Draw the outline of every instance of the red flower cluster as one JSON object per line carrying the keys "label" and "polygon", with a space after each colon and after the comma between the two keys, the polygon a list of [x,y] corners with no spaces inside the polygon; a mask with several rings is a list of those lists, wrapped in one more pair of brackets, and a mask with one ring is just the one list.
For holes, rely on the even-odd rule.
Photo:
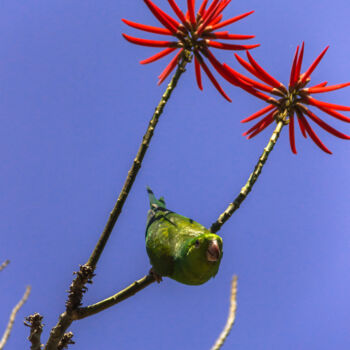
{"label": "red flower cluster", "polygon": [[137,38],[124,34],[123,35],[125,39],[132,43],[144,46],[157,47],[164,47],[164,49],[153,56],[140,62],[141,64],[145,64],[153,62],[177,50],[179,50],[159,76],[158,84],[161,84],[175,68],[182,52],[188,50],[194,52],[194,59],[196,79],[199,88],[202,90],[201,68],[224,98],[231,101],[217,81],[209,69],[202,56],[207,57],[212,64],[212,55],[208,47],[226,50],[246,50],[254,48],[260,45],[243,45],[223,43],[216,41],[216,39],[227,40],[242,40],[254,38],[254,35],[247,35],[231,34],[227,31],[217,31],[253,13],[254,11],[248,12],[232,18],[222,21],[223,16],[222,13],[231,0],[213,0],[207,8],[208,0],[203,1],[196,15],[195,12],[195,0],[187,0],[187,10],[186,14],[180,10],[175,0],[167,0],[179,20],[176,20],[158,7],[150,0],[143,0],[150,10],[160,23],[164,26],[163,28],[150,26],[137,23],[124,19],[123,22],[130,26],[140,30],[157,34],[173,36],[177,40],[169,41],[159,41]]}
{"label": "red flower cluster", "polygon": [[[328,48],[327,46],[305,72],[300,75],[304,50],[304,42],[299,53],[299,45],[295,53],[290,75],[289,85],[288,89],[264,70],[253,58],[247,50],[248,62],[235,54],[237,60],[244,68],[257,78],[260,79],[263,83],[251,79],[237,72],[227,65],[223,64],[220,71],[223,76],[233,84],[240,87],[249,93],[269,103],[269,105],[258,111],[240,122],[244,123],[258,118],[264,116],[261,120],[246,132],[243,135],[249,139],[255,136],[271,124],[275,119],[282,118],[287,123],[289,123],[289,132],[290,144],[292,152],[296,154],[295,137],[294,133],[295,117],[297,118],[302,135],[306,138],[308,134],[315,144],[327,153],[331,154],[331,151],[323,144],[310,125],[306,117],[310,118],[314,122],[322,128],[337,137],[349,140],[350,136],[344,134],[336,130],[321,119],[305,106],[310,105],[315,107],[333,117],[346,122],[350,122],[349,118],[337,111],[350,111],[350,107],[333,104],[317,100],[310,95],[313,94],[322,93],[343,88],[350,85],[349,83],[327,86],[327,81],[307,88],[305,87],[310,81],[310,76],[325,54]],[[267,95],[263,91],[274,95],[280,99],[277,99]]]}

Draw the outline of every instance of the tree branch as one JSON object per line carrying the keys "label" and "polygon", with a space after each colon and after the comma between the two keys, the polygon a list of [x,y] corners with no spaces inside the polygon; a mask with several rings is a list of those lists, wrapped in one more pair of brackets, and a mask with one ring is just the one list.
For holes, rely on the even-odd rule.
{"label": "tree branch", "polygon": [[[125,182],[114,207],[110,214],[106,225],[95,247],[86,264],[81,267],[80,270],[88,268],[90,269],[88,274],[84,275],[84,281],[77,281],[81,277],[78,275],[72,283],[69,297],[66,303],[66,311],[62,313],[59,317],[58,323],[52,329],[44,350],[57,350],[58,343],[62,338],[66,331],[73,321],[73,314],[81,304],[83,294],[86,290],[85,284],[91,280],[98,261],[110,236],[137,175],[141,167],[143,159],[149,146],[151,140],[156,126],[165,106],[178,82],[179,78],[185,71],[185,66],[191,59],[191,53],[186,50],[184,50],[175,73],[153,114],[136,156],[126,178]],[[73,285],[80,287],[80,293],[76,287],[75,292],[71,293]]]}
{"label": "tree branch", "polygon": [[16,315],[17,313],[26,301],[28,298],[31,290],[31,286],[27,286],[24,294],[20,301],[17,304],[13,309],[10,316],[9,321],[6,328],[2,338],[0,342],[0,350],[2,350],[4,347],[11,333],[13,325],[15,321]]}
{"label": "tree branch", "polygon": [[228,317],[226,324],[224,328],[213,347],[212,346],[211,350],[219,350],[222,346],[230,333],[231,330],[235,321],[235,319],[237,304],[236,298],[237,296],[237,280],[238,280],[237,276],[234,276],[232,282],[231,290],[230,305]]}
{"label": "tree branch", "polygon": [[220,230],[222,226],[232,215],[240,206],[252,189],[259,176],[266,161],[269,155],[273,149],[279,137],[285,122],[282,120],[278,122],[276,127],[269,141],[257,163],[253,171],[250,175],[246,183],[238,195],[234,200],[212,225],[210,229],[211,232],[215,233]]}
{"label": "tree branch", "polygon": [[78,320],[98,313],[110,307],[115,305],[128,298],[145,288],[151,284],[155,281],[153,274],[149,274],[136,281],[130,285],[126,288],[112,296],[99,302],[89,306],[77,309],[72,318]]}
{"label": "tree branch", "polygon": [[28,338],[28,339],[31,343],[31,350],[41,350],[41,334],[43,330],[42,319],[44,318],[39,313],[35,313],[35,314],[29,316],[24,319],[27,320],[23,323],[27,326],[30,327],[30,334]]}

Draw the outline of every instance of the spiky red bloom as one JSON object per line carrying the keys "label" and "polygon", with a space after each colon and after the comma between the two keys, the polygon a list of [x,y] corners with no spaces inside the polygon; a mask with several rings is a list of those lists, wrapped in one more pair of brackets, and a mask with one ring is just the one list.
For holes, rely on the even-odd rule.
{"label": "spiky red bloom", "polygon": [[[222,65],[221,74],[232,83],[240,87],[249,93],[270,104],[240,122],[245,123],[263,116],[260,121],[247,131],[243,135],[249,139],[257,135],[274,121],[282,116],[284,121],[289,124],[289,132],[290,144],[292,152],[296,154],[295,137],[294,132],[296,117],[302,134],[305,138],[309,135],[316,145],[321,148],[324,152],[331,154],[331,152],[321,141],[312,128],[307,119],[308,118],[336,137],[349,140],[349,136],[338,131],[322,120],[309,109],[306,105],[310,105],[315,107],[333,117],[346,122],[350,122],[349,118],[337,111],[350,111],[350,107],[323,102],[311,97],[311,94],[322,93],[343,88],[350,85],[349,83],[327,86],[327,81],[307,88],[305,87],[310,81],[310,76],[328,50],[328,45],[304,73],[300,75],[304,49],[304,42],[299,50],[299,45],[295,53],[292,65],[288,89],[281,83],[270,75],[255,61],[247,50],[248,62],[236,54],[236,58],[241,65],[253,75],[264,83],[258,82],[243,75],[234,70],[226,64]],[[275,95],[275,98],[261,92],[262,91]]]}
{"label": "spiky red bloom", "polygon": [[197,14],[195,14],[195,0],[187,0],[187,10],[186,14],[180,10],[175,0],[168,0],[170,5],[178,19],[175,19],[156,6],[151,0],[143,0],[150,10],[164,28],[150,26],[137,23],[124,19],[123,22],[132,27],[144,31],[164,35],[174,36],[175,40],[169,41],[160,41],[136,38],[123,33],[125,39],[132,43],[144,46],[157,47],[162,47],[166,48],[155,55],[140,62],[142,64],[150,63],[168,55],[176,50],[179,50],[174,57],[159,76],[158,85],[162,83],[174,69],[183,50],[188,50],[193,52],[195,57],[195,71],[198,87],[202,90],[201,68],[205,72],[215,87],[225,99],[231,101],[213,75],[210,71],[203,58],[211,54],[209,47],[227,50],[248,50],[256,47],[260,45],[245,45],[229,44],[216,41],[216,39],[227,40],[244,40],[254,38],[254,35],[247,35],[229,34],[228,31],[217,31],[253,13],[254,11],[248,12],[224,21],[222,21],[222,12],[232,0],[213,0],[207,8],[208,0],[203,0]]}

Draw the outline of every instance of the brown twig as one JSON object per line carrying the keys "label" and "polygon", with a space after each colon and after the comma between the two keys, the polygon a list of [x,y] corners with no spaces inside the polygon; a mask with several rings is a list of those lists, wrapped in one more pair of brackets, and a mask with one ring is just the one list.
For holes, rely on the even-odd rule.
{"label": "brown twig", "polygon": [[24,294],[20,301],[17,304],[13,309],[10,316],[9,321],[6,328],[2,338],[0,342],[0,350],[2,350],[7,342],[12,330],[13,325],[15,321],[16,315],[17,313],[26,301],[28,298],[31,290],[31,286],[27,286]]}
{"label": "brown twig", "polygon": [[28,338],[28,339],[31,343],[31,345],[30,349],[33,350],[41,350],[42,346],[41,341],[41,334],[43,330],[43,326],[42,321],[43,317],[39,313],[35,313],[35,314],[29,316],[25,318],[25,320],[24,324],[29,327],[30,327],[30,334]]}
{"label": "brown twig", "polygon": [[5,267],[6,269],[6,266],[10,263],[10,259],[9,261],[8,259],[4,261],[0,266],[0,271],[2,271]]}
{"label": "brown twig", "polygon": [[224,328],[213,347],[212,346],[211,350],[219,350],[222,346],[227,338],[232,328],[235,321],[236,310],[237,306],[237,280],[238,280],[237,276],[234,276],[232,282],[231,290],[230,305],[228,317],[226,324]]}

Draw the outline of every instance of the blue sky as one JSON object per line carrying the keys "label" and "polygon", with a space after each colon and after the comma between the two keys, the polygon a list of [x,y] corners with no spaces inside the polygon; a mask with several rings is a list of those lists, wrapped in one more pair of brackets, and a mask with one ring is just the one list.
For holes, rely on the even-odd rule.
{"label": "blue sky", "polygon": [[[142,67],[138,62],[157,50],[131,45],[121,37],[122,32],[137,36],[138,32],[121,23],[121,18],[152,25],[157,23],[142,1],[70,1],[64,0],[34,1],[5,0],[0,3],[0,105],[1,117],[0,140],[0,260],[11,259],[11,264],[1,273],[0,332],[5,328],[11,309],[22,295],[27,284],[32,285],[32,294],[18,315],[7,349],[29,349],[28,332],[21,320],[36,311],[44,316],[43,342],[62,311],[73,272],[88,259],[118,195],[152,113],[166,86],[155,84],[166,60]],[[350,233],[349,207],[350,143],[336,138],[315,127],[317,133],[334,154],[330,157],[297,132],[297,157],[290,152],[287,129],[283,133],[258,182],[247,200],[220,232],[224,241],[224,255],[218,275],[202,287],[189,287],[166,278],[159,286],[155,284],[115,307],[72,325],[76,349],[209,349],[226,322],[231,276],[239,275],[237,321],[224,349],[348,349],[350,345]],[[204,92],[197,89],[192,65],[183,76],[162,116],[141,170],[97,269],[94,281],[83,301],[86,305],[108,297],[147,273],[150,267],[144,244],[144,233],[148,203],[145,189],[148,184],[157,195],[164,195],[169,208],[209,227],[242,187],[272,132],[271,127],[250,142],[240,135],[247,129],[239,121],[264,106],[262,102],[220,80],[233,102],[228,104],[204,77]],[[332,84],[350,81],[349,5],[347,0],[321,1],[299,0],[289,1],[232,1],[225,11],[226,19],[254,9],[255,14],[229,27],[232,33],[256,34],[254,57],[279,80],[286,84],[295,47],[305,40],[304,68],[330,43],[330,49],[311,78],[313,82],[327,81]],[[349,88],[321,96],[326,101],[350,106]],[[239,69],[231,52],[216,51],[218,58]],[[335,127],[349,134],[350,125],[325,117]],[[168,10],[166,0],[155,3]]]}

